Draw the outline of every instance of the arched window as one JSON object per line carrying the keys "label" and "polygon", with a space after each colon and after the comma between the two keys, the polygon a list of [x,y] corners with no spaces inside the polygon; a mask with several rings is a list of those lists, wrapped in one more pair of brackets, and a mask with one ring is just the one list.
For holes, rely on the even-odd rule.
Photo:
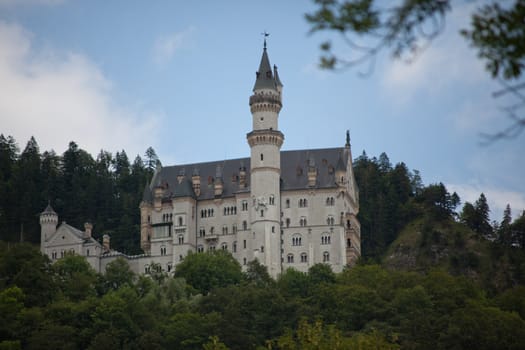
{"label": "arched window", "polygon": [[161,246],[160,251],[160,252],[162,256],[166,255],[166,248],[165,246]]}
{"label": "arched window", "polygon": [[227,251],[228,247],[227,248],[227,243],[222,243],[221,245],[221,249],[225,251]]}
{"label": "arched window", "polygon": [[269,200],[269,204],[271,205],[275,205],[275,197],[272,195],[270,195]]}
{"label": "arched window", "polygon": [[303,199],[300,199],[299,202],[299,207],[303,207]]}
{"label": "arched window", "polygon": [[263,161],[264,159],[264,157],[262,153],[260,155],[260,160]]}
{"label": "arched window", "polygon": [[290,199],[286,199],[285,204],[286,208],[290,208]]}
{"label": "arched window", "polygon": [[351,239],[349,238],[347,238],[347,246],[348,248],[352,247]]}
{"label": "arched window", "polygon": [[292,245],[295,246],[301,246],[302,244],[302,238],[300,234],[297,234],[292,237]]}
{"label": "arched window", "polygon": [[309,260],[307,259],[307,255],[304,251],[302,254],[301,252],[300,258],[302,263],[305,263]]}
{"label": "arched window", "polygon": [[294,263],[294,255],[292,254],[288,254],[287,257],[287,262],[290,263]]}
{"label": "arched window", "polygon": [[197,251],[198,253],[202,253],[204,250],[204,249],[203,245],[198,245],[197,247]]}
{"label": "arched window", "polygon": [[243,224],[243,230],[247,230],[247,221],[243,221],[242,226]]}
{"label": "arched window", "polygon": [[286,227],[289,227],[290,225],[290,218],[286,218]]}
{"label": "arched window", "polygon": [[213,225],[210,229],[210,234],[213,235],[214,233],[214,229]]}
{"label": "arched window", "polygon": [[237,252],[237,241],[234,241],[232,247],[232,249],[233,253]]}
{"label": "arched window", "polygon": [[179,236],[178,234],[178,243],[180,244],[184,244],[184,235],[180,234]]}
{"label": "arched window", "polygon": [[323,262],[329,262],[330,260],[330,256],[329,252],[325,251],[323,254]]}
{"label": "arched window", "polygon": [[178,224],[179,226],[183,226],[183,219],[184,218],[180,217],[178,219]]}
{"label": "arched window", "polygon": [[306,207],[308,206],[308,202],[307,199],[304,199],[303,202],[303,206]]}
{"label": "arched window", "polygon": [[307,226],[307,221],[306,217],[301,217],[300,222],[300,226]]}

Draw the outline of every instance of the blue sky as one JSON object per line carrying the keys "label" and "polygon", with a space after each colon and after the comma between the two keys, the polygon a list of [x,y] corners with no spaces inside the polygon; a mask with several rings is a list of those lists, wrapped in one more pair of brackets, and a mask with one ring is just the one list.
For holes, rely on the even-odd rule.
{"label": "blue sky", "polygon": [[[271,63],[277,65],[284,87],[283,108],[280,115],[280,129],[285,135],[284,150],[344,146],[346,129],[350,129],[354,158],[365,150],[370,157],[386,152],[393,164],[404,161],[410,169],[420,169],[425,184],[443,182],[451,190],[457,191],[463,201],[475,201],[482,191],[487,195],[494,219],[500,220],[503,207],[510,202],[515,218],[525,207],[525,162],[521,151],[525,148],[525,136],[480,147],[480,133],[498,131],[508,124],[501,109],[508,102],[494,99],[491,94],[501,88],[488,77],[479,59],[457,32],[469,22],[468,14],[476,4],[458,1],[443,34],[411,65],[391,60],[386,52],[379,56],[372,75],[362,79],[358,73],[366,67],[334,73],[318,70],[319,44],[327,35],[320,34],[309,35],[304,13],[312,9],[311,1],[161,1],[0,0],[0,133],[15,136],[22,150],[30,136],[34,135],[43,151],[53,149],[61,155],[72,139],[95,156],[102,149],[114,152],[125,149],[131,159],[152,145],[165,165],[250,156],[245,136],[252,126],[248,103],[262,51],[262,31],[269,31],[268,50]],[[349,49],[340,46],[343,55]]]}

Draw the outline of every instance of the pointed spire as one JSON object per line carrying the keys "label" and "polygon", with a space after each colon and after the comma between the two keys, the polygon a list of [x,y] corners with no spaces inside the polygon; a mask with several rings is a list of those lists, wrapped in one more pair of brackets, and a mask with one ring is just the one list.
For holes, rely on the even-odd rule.
{"label": "pointed spire", "polygon": [[44,211],[40,214],[55,214],[56,216],[56,213],[51,206],[50,201],[51,200],[48,200],[48,204]]}
{"label": "pointed spire", "polygon": [[270,35],[264,31],[264,41],[263,52],[260,63],[258,71],[256,73],[256,81],[253,90],[254,91],[262,89],[270,89],[277,90],[277,83],[272,70],[268,56],[267,52],[266,43],[266,37]]}
{"label": "pointed spire", "polygon": [[346,142],[345,147],[349,148],[350,146],[350,133],[348,129],[346,132]]}

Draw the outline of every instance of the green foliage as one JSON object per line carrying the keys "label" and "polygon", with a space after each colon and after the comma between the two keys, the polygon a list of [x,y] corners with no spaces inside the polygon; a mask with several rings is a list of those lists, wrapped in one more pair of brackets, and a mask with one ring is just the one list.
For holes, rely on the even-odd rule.
{"label": "green foliage", "polygon": [[185,278],[186,282],[202,294],[208,294],[212,289],[240,283],[242,276],[241,267],[237,260],[233,258],[229,252],[222,251],[189,254],[181,263],[176,266],[175,277]]}
{"label": "green foliage", "polygon": [[522,0],[517,0],[510,6],[505,8],[497,2],[486,4],[479,8],[477,12],[473,14],[471,21],[471,30],[462,30],[462,35],[468,39],[472,46],[478,49],[478,56],[486,61],[486,69],[490,72],[493,77],[502,77],[508,80],[520,77],[525,66],[525,28],[523,25],[523,19],[525,16],[525,2]]}
{"label": "green foliage", "polygon": [[[32,137],[20,155],[15,139],[0,135],[0,240],[13,242],[22,240],[34,243],[40,242],[40,230],[37,214],[44,209],[49,200],[61,219],[76,227],[81,227],[87,220],[94,224],[94,238],[98,239],[105,233],[111,233],[113,248],[128,253],[140,253],[139,243],[140,219],[138,206],[142,197],[144,187],[152,173],[138,156],[131,166],[125,151],[117,152],[114,157],[108,151],[101,151],[96,160],[74,142],[70,142],[69,146],[62,156],[56,155],[53,151],[40,153],[36,140]],[[154,150],[150,148],[147,154],[156,158]]]}
{"label": "green foliage", "polygon": [[7,244],[0,247],[0,277],[0,288],[3,288],[15,285],[22,289],[26,297],[25,301],[27,305],[45,305],[52,299],[56,290],[56,285],[53,279],[50,262],[47,256],[43,255],[34,247],[28,244]]}
{"label": "green foliage", "polygon": [[95,287],[97,279],[96,273],[84,257],[72,254],[67,254],[62,258],[60,259],[52,266],[56,276],[58,286],[62,293],[68,298],[72,300],[81,300],[95,295]]}
{"label": "green foliage", "polygon": [[361,226],[361,239],[362,255],[364,259],[378,262],[390,243],[394,241],[401,229],[416,213],[412,207],[411,199],[414,195],[413,189],[419,191],[418,184],[412,184],[412,176],[404,163],[398,163],[393,169],[386,153],[381,154],[379,158],[370,158],[364,153],[354,161],[354,173],[359,190],[360,202],[360,210],[358,216]]}
{"label": "green foliage", "polygon": [[[313,0],[317,7],[314,11],[305,15],[306,19],[311,25],[311,32],[328,31],[341,35],[344,43],[351,49],[352,54],[348,57],[342,57],[334,53],[333,46],[329,40],[321,43],[321,67],[331,69],[348,67],[370,61],[382,50],[390,50],[394,58],[405,58],[410,61],[437,36],[443,31],[446,17],[452,6],[450,1],[423,0],[419,1],[400,1],[388,6],[381,1],[367,0]],[[486,68],[493,77],[499,77],[508,80],[520,78],[525,65],[525,30],[523,24],[525,13],[525,3],[521,0],[515,0],[509,5],[503,5],[496,1],[492,1],[476,9],[471,16],[470,29],[462,30],[462,34],[478,52],[478,56],[486,62]]]}
{"label": "green foliage", "polygon": [[[35,271],[24,266],[25,260],[35,263],[42,257],[39,251],[23,243],[1,251],[0,262],[8,261],[20,266],[3,266],[0,290],[0,348],[13,349],[204,349],[360,349],[379,348],[383,349],[472,348],[521,348],[524,340],[524,293],[522,280],[514,279],[517,287],[501,292],[497,289],[483,289],[478,281],[464,276],[454,276],[441,269],[426,269],[419,273],[385,269],[378,265],[360,265],[336,274],[325,264],[313,265],[307,273],[290,269],[283,273],[276,282],[268,278],[265,267],[254,261],[242,281],[239,265],[224,269],[232,257],[225,254],[193,254],[200,259],[188,260],[199,268],[196,272],[209,276],[210,272],[204,263],[218,264],[213,271],[219,275],[229,270],[236,270],[234,282],[226,278],[216,280],[208,293],[202,296],[182,278],[139,276],[131,275],[125,262],[117,260],[110,264],[105,276],[95,275],[83,258],[69,254],[47,271],[57,287],[47,300],[34,305],[29,296],[40,292],[39,288],[21,288],[16,284],[35,276]],[[524,262],[522,250],[494,244],[494,256],[506,255],[507,263],[517,267]],[[93,281],[99,281],[102,286],[95,294]],[[503,270],[496,260],[492,271]],[[442,233],[445,225],[440,226],[432,229]],[[464,248],[473,244],[467,238]],[[82,293],[75,283],[86,288]],[[85,278],[90,280],[90,284],[82,284]]]}
{"label": "green foliage", "polygon": [[135,274],[131,270],[126,260],[121,257],[119,257],[110,263],[106,266],[106,270],[102,279],[102,283],[106,291],[111,289],[116,290],[125,285],[132,286],[135,278]]}

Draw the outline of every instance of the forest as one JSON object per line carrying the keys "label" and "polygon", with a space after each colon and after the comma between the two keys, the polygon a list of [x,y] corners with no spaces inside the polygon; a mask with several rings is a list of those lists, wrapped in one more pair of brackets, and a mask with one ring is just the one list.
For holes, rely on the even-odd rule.
{"label": "forest", "polygon": [[21,153],[15,139],[0,135],[0,349],[384,349],[525,349],[525,215],[520,212],[513,220],[510,206],[499,221],[489,221],[490,208],[483,193],[474,203],[462,203],[457,193],[450,193],[442,183],[424,185],[421,174],[402,163],[392,165],[385,152],[375,158],[364,153],[354,160],[354,170],[360,193],[360,214],[363,255],[357,265],[335,274],[328,265],[315,264],[305,273],[289,269],[273,280],[260,262],[252,261],[245,271],[226,251],[192,254],[177,266],[174,274],[153,271],[149,276],[133,274],[124,260],[112,261],[104,274],[97,274],[81,256],[68,255],[53,264],[39,252],[38,214],[50,201],[62,219],[76,227],[89,220],[95,224],[95,238],[110,232],[114,248],[130,253],[141,252],[138,246],[139,226],[138,207],[145,186],[159,160],[151,148],[131,163],[124,150],[113,155],[103,150],[95,159],[72,141],[62,156],[50,151],[41,153],[35,139],[31,138]]}

